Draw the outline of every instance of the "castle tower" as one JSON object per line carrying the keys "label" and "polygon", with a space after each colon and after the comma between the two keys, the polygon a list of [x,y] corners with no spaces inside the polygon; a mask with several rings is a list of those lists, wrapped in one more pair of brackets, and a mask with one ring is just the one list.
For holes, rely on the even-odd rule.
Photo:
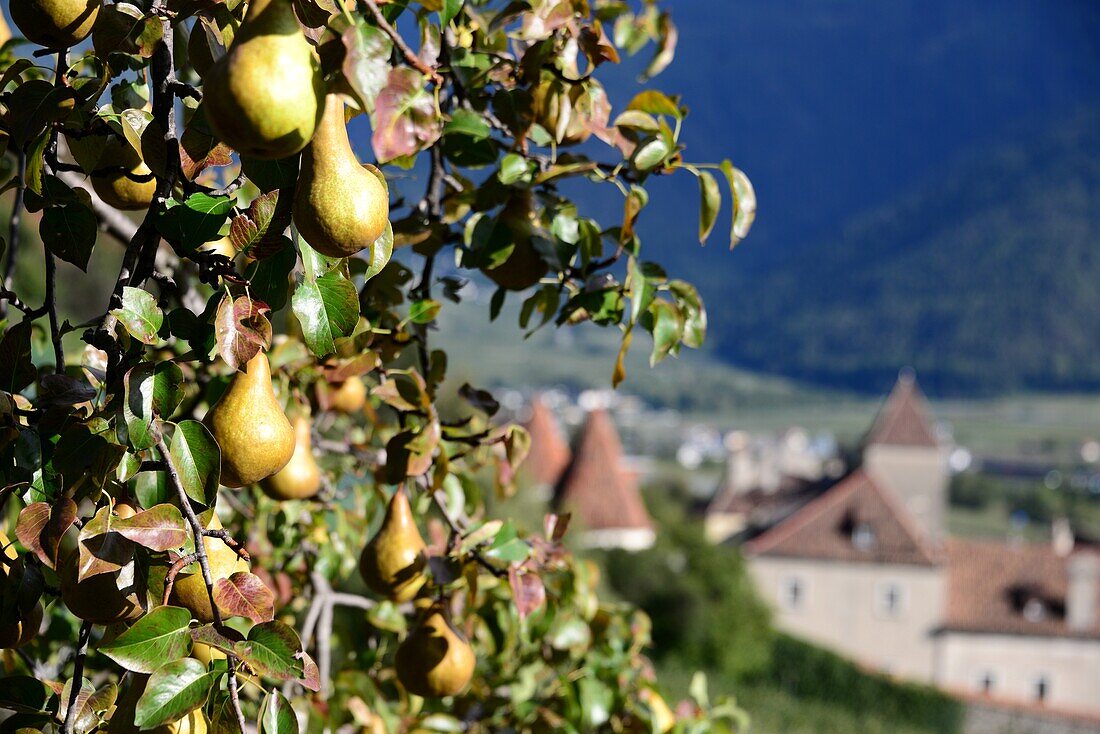
{"label": "castle tower", "polygon": [[944,537],[946,500],[950,446],[938,435],[931,417],[930,408],[911,370],[900,373],[898,380],[879,413],[864,442],[863,468],[896,494],[934,543],[938,544]]}
{"label": "castle tower", "polygon": [[549,499],[555,486],[570,462],[571,452],[563,432],[554,414],[541,395],[537,395],[532,398],[530,409],[530,415],[524,425],[531,437],[531,445],[529,453],[520,468],[521,476],[529,483],[533,492],[543,500]]}

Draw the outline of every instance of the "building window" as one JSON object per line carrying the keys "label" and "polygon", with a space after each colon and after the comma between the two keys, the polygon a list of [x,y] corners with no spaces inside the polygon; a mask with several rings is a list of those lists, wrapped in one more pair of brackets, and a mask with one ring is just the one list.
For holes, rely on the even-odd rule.
{"label": "building window", "polygon": [[1041,600],[1036,598],[1032,598],[1027,600],[1023,608],[1023,615],[1026,620],[1032,623],[1037,623],[1043,621],[1046,617],[1046,610],[1045,606]]}
{"label": "building window", "polygon": [[1036,702],[1042,703],[1048,700],[1050,693],[1050,683],[1049,678],[1045,675],[1040,675],[1034,680],[1033,687],[1033,697]]}
{"label": "building window", "polygon": [[854,524],[851,535],[851,542],[856,549],[862,551],[867,551],[871,550],[875,542],[875,534],[873,529],[869,523],[863,522]]}
{"label": "building window", "polygon": [[788,577],[782,580],[780,587],[779,598],[780,606],[784,609],[791,611],[796,611],[802,609],[805,603],[805,585],[802,579],[797,577]]}
{"label": "building window", "polygon": [[898,617],[903,610],[905,603],[905,596],[903,587],[899,583],[890,581],[879,583],[875,588],[875,610],[880,616],[889,617]]}
{"label": "building window", "polygon": [[994,692],[996,685],[996,676],[994,672],[988,670],[981,673],[978,679],[978,689],[981,694],[986,695],[990,695]]}

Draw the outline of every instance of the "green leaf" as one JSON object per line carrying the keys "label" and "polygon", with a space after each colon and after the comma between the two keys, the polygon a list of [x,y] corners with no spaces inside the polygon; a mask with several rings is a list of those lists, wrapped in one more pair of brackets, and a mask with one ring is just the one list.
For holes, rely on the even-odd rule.
{"label": "green leaf", "polygon": [[265,697],[262,703],[258,723],[259,734],[298,734],[299,730],[297,718],[288,700],[277,689],[272,689]]}
{"label": "green leaf", "polygon": [[31,676],[10,676],[0,678],[0,709],[21,713],[37,713],[45,711],[47,703],[52,694],[42,682]]}
{"label": "green leaf", "polygon": [[370,261],[366,270],[363,274],[364,281],[369,280],[381,272],[389,262],[393,252],[394,236],[391,223],[387,221],[383,233],[369,249]]}
{"label": "green leaf", "polygon": [[717,180],[709,173],[704,171],[699,173],[700,197],[700,208],[699,239],[702,244],[707,240],[714,226],[721,207],[721,196]]}
{"label": "green leaf", "polygon": [[191,615],[187,609],[169,606],[161,606],[152,610],[127,630],[106,645],[102,645],[97,649],[125,668],[138,673],[153,673],[167,662],[173,662],[187,655],[191,647],[191,638],[189,630]]}
{"label": "green leaf", "polygon": [[508,564],[521,562],[529,557],[531,552],[530,545],[518,537],[517,529],[512,521],[508,519],[494,537],[491,546],[483,553],[486,558],[494,559]]}
{"label": "green leaf", "polygon": [[656,90],[645,90],[634,97],[628,105],[626,110],[636,110],[655,115],[669,115],[676,118],[681,118],[681,112],[676,102],[664,94]]}
{"label": "green leaf", "polygon": [[733,202],[733,215],[731,224],[730,245],[731,249],[747,236],[755,218],[757,204],[754,189],[750,181],[743,171],[734,167],[730,161],[724,160],[720,166],[730,188]]}
{"label": "green leaf", "polygon": [[632,162],[635,168],[641,171],[646,171],[656,167],[666,159],[670,152],[668,145],[662,138],[655,138],[640,146],[634,153],[632,158]]}
{"label": "green leaf", "polygon": [[286,305],[289,289],[289,277],[297,261],[296,252],[288,239],[285,246],[270,256],[250,264],[246,271],[246,277],[249,281],[251,293],[266,303],[272,311],[279,311]]}
{"label": "green leaf", "polygon": [[133,337],[146,344],[155,345],[160,341],[157,334],[163,323],[163,314],[158,306],[154,297],[148,292],[141,289],[127,286],[123,290],[122,307],[110,311]]}
{"label": "green leaf", "polygon": [[80,203],[71,203],[63,206],[51,207],[44,211],[40,222],[39,233],[46,247],[57,257],[76,266],[85,272],[98,234],[98,221],[94,213],[87,207]]}
{"label": "green leaf", "polygon": [[217,239],[220,231],[235,203],[235,199],[228,197],[213,197],[203,193],[195,193],[182,202],[171,200],[166,204],[166,209],[156,220],[156,228],[170,242],[192,250],[207,242]]}
{"label": "green leaf", "polygon": [[18,393],[32,383],[38,376],[31,358],[31,344],[32,322],[25,319],[8,329],[0,342],[0,390],[13,394]]}
{"label": "green leaf", "polygon": [[663,300],[655,300],[652,304],[649,311],[653,319],[652,332],[654,341],[654,345],[650,361],[651,366],[657,364],[679,344],[682,335],[683,323],[679,311],[673,304]]}
{"label": "green leaf", "polygon": [[341,40],[345,48],[345,53],[342,70],[351,90],[368,113],[374,113],[375,101],[381,91],[386,85],[391,67],[392,42],[388,36],[376,27],[357,17],[355,24],[343,32]]}
{"label": "green leaf", "polygon": [[515,153],[509,153],[501,160],[500,169],[498,173],[498,178],[501,183],[507,185],[511,185],[521,180],[529,181],[533,170],[529,165],[527,159],[520,155]]}
{"label": "green leaf", "polygon": [[474,141],[482,140],[489,137],[491,129],[483,117],[472,110],[459,109],[454,112],[451,118],[445,125],[443,131],[444,135],[461,135],[470,138]]}
{"label": "green leaf", "polygon": [[213,507],[219,484],[221,459],[219,446],[206,427],[198,421],[189,420],[178,423],[172,437],[170,452],[172,459],[188,497],[208,507]]}
{"label": "green leaf", "polygon": [[419,324],[428,324],[435,320],[441,308],[442,304],[438,301],[430,299],[416,300],[410,305],[408,319],[414,323]]}
{"label": "green leaf", "polygon": [[354,284],[337,271],[332,271],[314,280],[304,279],[299,283],[292,298],[292,308],[301,325],[304,339],[310,350],[320,358],[336,352],[335,339],[350,336],[359,319],[359,300]]}
{"label": "green leaf", "polygon": [[268,621],[252,627],[246,640],[235,642],[233,651],[261,676],[282,680],[296,680],[302,677],[304,670],[304,664],[300,655],[303,651],[301,642],[296,632],[286,624],[276,621]]}
{"label": "green leaf", "polygon": [[443,0],[442,8],[440,12],[441,25],[445,27],[458,15],[463,5],[464,0]]}
{"label": "green leaf", "polygon": [[168,418],[179,405],[185,395],[183,372],[176,363],[168,361],[159,363],[145,362],[131,368],[124,379],[124,394],[123,415],[130,444],[136,450],[145,450],[155,445],[154,425],[155,417]]}
{"label": "green leaf", "polygon": [[193,658],[187,657],[167,663],[157,669],[148,680],[145,690],[136,707],[134,724],[141,729],[149,729],[176,721],[204,704],[220,672],[208,670],[206,665]]}

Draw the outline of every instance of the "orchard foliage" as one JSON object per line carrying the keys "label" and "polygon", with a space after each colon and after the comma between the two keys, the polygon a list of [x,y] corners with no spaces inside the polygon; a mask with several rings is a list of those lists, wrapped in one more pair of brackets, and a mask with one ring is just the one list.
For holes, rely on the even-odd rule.
{"label": "orchard foliage", "polygon": [[[696,290],[643,258],[640,222],[654,176],[691,176],[700,190],[699,239],[708,239],[727,200],[731,246],[747,233],[756,207],[750,183],[731,163],[689,164],[679,138],[688,108],[648,84],[622,110],[612,110],[598,72],[627,54],[647,54],[643,83],[671,63],[677,38],[672,19],[653,2],[453,0],[294,0],[294,11],[328,88],[369,119],[371,154],[390,183],[390,222],[357,256],[334,260],[309,247],[293,225],[300,154],[273,161],[241,157],[218,138],[203,106],[203,79],[241,31],[247,1],[151,0],[98,5],[93,33],[67,49],[10,41],[0,51],[5,180],[15,207],[5,246],[0,349],[0,480],[3,508],[0,608],[2,730],[255,731],[274,734],[352,726],[369,732],[540,731],[737,731],[744,717],[730,702],[709,702],[702,680],[672,718],[644,655],[650,628],[642,613],[597,598],[597,572],[562,548],[569,517],[552,515],[533,533],[485,514],[484,492],[509,494],[530,439],[521,428],[494,420],[499,407],[487,391],[446,381],[447,356],[429,342],[444,301],[459,302],[467,275],[496,283],[489,318],[496,318],[510,295],[525,329],[591,323],[620,329],[624,355],[637,329],[653,335],[653,361],[703,342],[707,316]],[[226,457],[202,416],[261,353],[267,353],[276,405],[299,424],[296,444],[319,465],[317,495],[304,500],[273,500],[253,485],[231,490],[219,482]],[[399,602],[363,592],[356,561],[395,492],[405,492],[427,547],[418,598]],[[474,678],[458,695],[440,698],[410,695],[394,670],[395,651],[429,610],[440,611],[477,654]],[[57,258],[86,271],[94,248],[116,247],[125,249],[112,293],[87,295],[102,310],[78,325],[57,318]],[[621,219],[598,223],[562,192],[582,185],[614,187],[623,199]],[[30,256],[26,228],[36,225],[41,244],[42,305],[13,290],[12,265]],[[33,0],[10,0],[18,23]],[[423,193],[393,183],[423,179]],[[624,378],[621,355],[611,381]]]}

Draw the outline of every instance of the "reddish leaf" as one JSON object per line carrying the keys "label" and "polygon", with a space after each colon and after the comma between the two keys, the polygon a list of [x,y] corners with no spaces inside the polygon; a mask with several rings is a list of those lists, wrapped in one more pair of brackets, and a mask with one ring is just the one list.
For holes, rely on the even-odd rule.
{"label": "reddish leaf", "polygon": [[562,540],[568,527],[571,517],[570,513],[558,514],[548,513],[544,518],[544,535],[546,539],[552,542],[558,542]]}
{"label": "reddish leaf", "polygon": [[266,315],[270,310],[266,303],[242,295],[234,299],[227,295],[219,304],[215,324],[215,332],[219,353],[225,362],[238,371],[263,348],[267,348],[271,344],[272,328]]}
{"label": "reddish leaf", "polygon": [[424,88],[425,78],[419,71],[405,67],[398,67],[389,73],[386,85],[378,95],[372,123],[373,130],[372,143],[378,160],[384,163],[399,157],[412,155],[429,146],[441,137],[442,123],[434,96]]}
{"label": "reddish leaf", "polygon": [[320,691],[320,679],[318,666],[312,658],[305,652],[301,652],[299,655],[303,662],[303,674],[299,682],[308,690],[316,692]]}
{"label": "reddish leaf", "polygon": [[546,596],[545,587],[537,574],[526,571],[513,565],[509,570],[509,582],[520,618],[524,619],[544,604]]}
{"label": "reddish leaf", "polygon": [[214,600],[222,610],[232,616],[241,616],[246,617],[257,623],[274,620],[274,593],[254,574],[242,571],[232,574],[229,578],[217,580],[214,590]]}
{"label": "reddish leaf", "polygon": [[52,568],[56,567],[58,548],[62,537],[76,519],[77,507],[71,498],[63,498],[53,507],[44,502],[34,503],[24,508],[20,513],[16,529],[17,538],[46,565]]}
{"label": "reddish leaf", "polygon": [[111,517],[109,507],[103,507],[84,526],[81,530],[78,543],[78,579],[82,580],[97,575],[117,572],[132,559],[134,544],[118,533],[107,527]]}
{"label": "reddish leaf", "polygon": [[162,552],[182,547],[188,538],[183,516],[178,508],[169,504],[159,504],[148,510],[138,513],[127,519],[115,518],[111,528],[127,539],[152,550]]}
{"label": "reddish leaf", "polygon": [[271,255],[283,247],[282,235],[289,223],[289,206],[279,207],[279,189],[259,195],[251,202],[247,211],[233,218],[230,225],[229,237],[235,249],[257,259],[262,259]]}
{"label": "reddish leaf", "polygon": [[620,57],[615,47],[604,31],[601,23],[597,22],[591,27],[582,27],[578,40],[580,48],[593,66],[597,66],[604,62],[620,63]]}

